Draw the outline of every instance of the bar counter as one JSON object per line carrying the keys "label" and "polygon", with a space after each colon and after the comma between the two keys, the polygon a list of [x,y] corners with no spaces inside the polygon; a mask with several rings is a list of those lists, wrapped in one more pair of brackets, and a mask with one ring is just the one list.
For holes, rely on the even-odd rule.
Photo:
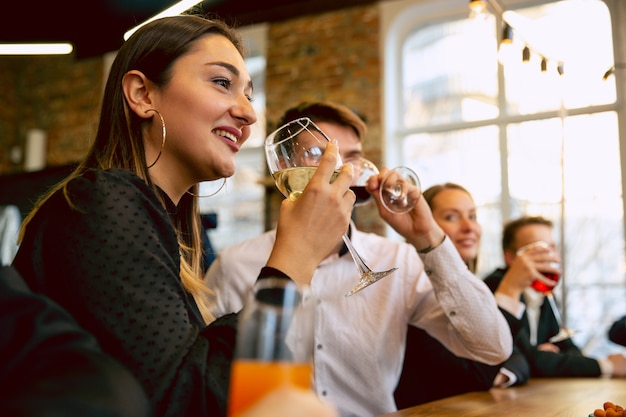
{"label": "bar counter", "polygon": [[626,379],[594,378],[533,378],[524,386],[478,392],[472,392],[435,401],[384,415],[384,417],[406,417],[429,416],[452,417],[487,417],[509,416],[522,417],[588,417],[596,409],[602,409],[604,402],[609,401],[626,408]]}

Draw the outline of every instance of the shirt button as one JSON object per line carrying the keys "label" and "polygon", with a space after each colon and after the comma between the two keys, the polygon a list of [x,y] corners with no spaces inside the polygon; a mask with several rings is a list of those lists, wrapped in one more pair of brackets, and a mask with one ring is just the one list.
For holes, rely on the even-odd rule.
{"label": "shirt button", "polygon": [[456,316],[456,312],[454,311],[452,311],[449,313],[451,317],[452,317]]}
{"label": "shirt button", "polygon": [[327,396],[327,392],[325,390],[321,392],[322,397],[323,396]]}
{"label": "shirt button", "polygon": [[426,270],[425,271],[425,272],[427,276],[431,276],[432,274],[432,270],[428,270],[430,269]]}
{"label": "shirt button", "polygon": [[321,345],[323,344],[319,344],[315,347],[319,350],[321,350],[323,346]]}

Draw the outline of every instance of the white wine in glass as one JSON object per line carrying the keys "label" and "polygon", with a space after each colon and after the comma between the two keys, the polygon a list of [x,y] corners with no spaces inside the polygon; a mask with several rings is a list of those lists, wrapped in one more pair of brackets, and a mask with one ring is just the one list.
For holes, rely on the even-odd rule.
{"label": "white wine in glass", "polygon": [[[266,138],[265,145],[266,158],[269,170],[278,188],[285,197],[295,199],[299,197],[315,172],[325,148],[330,139],[315,123],[308,118],[301,118],[292,121],[280,127]],[[373,271],[368,267],[354,248],[347,234],[343,234],[342,238],[347,248],[354,260],[359,272],[360,280],[358,284],[349,294],[353,294],[395,271],[397,267],[384,271]],[[342,162],[338,160],[335,173],[330,180],[333,181],[339,173]]]}
{"label": "white wine in glass", "polygon": [[[317,168],[315,167],[295,167],[293,168],[281,169],[274,174],[273,178],[278,188],[284,196],[294,200],[298,198],[314,174]],[[339,174],[339,170],[336,170],[331,177],[331,183],[335,180]]]}

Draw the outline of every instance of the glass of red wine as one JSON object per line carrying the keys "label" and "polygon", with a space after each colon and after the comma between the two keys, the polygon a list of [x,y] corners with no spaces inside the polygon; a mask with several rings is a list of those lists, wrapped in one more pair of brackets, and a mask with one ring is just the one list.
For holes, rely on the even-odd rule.
{"label": "glass of red wine", "polygon": [[[558,307],[556,304],[553,293],[555,287],[559,281],[560,277],[560,273],[549,271],[539,271],[542,276],[531,283],[532,288],[544,294],[548,300],[554,316],[559,326],[559,332],[548,340],[551,343],[556,343],[570,338],[575,332],[575,331],[565,327]],[[534,248],[539,247],[547,249],[551,249],[548,243],[542,241],[538,241],[524,246],[517,250],[516,255],[518,256]],[[559,265],[553,263],[552,266],[558,269]]]}
{"label": "glass of red wine", "polygon": [[366,190],[365,186],[369,178],[380,173],[375,164],[367,159],[362,157],[354,164],[356,172],[356,179],[353,186],[349,188],[355,193],[356,197],[355,206],[362,206],[367,204],[373,200],[371,194]]}
{"label": "glass of red wine", "polygon": [[[419,178],[415,172],[408,167],[400,166],[389,170],[382,182],[380,188],[381,201],[383,205],[388,211],[399,214],[405,213],[413,209],[417,201],[421,195],[421,186]],[[379,170],[375,164],[366,158],[361,157],[355,164],[356,172],[356,180],[350,188],[356,195],[355,207],[365,205],[373,199],[365,187],[368,179],[373,176],[379,174]]]}

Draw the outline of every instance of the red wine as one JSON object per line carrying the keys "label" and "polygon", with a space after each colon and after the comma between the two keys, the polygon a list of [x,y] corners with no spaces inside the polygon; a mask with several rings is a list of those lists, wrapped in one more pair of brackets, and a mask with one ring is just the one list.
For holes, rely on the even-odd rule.
{"label": "red wine", "polygon": [[358,206],[363,205],[370,201],[372,197],[371,197],[370,193],[366,190],[365,186],[351,186],[350,189],[355,193],[356,197],[355,206]]}
{"label": "red wine", "polygon": [[[531,287],[538,291],[539,291],[545,294],[553,291],[554,287],[551,287],[547,285],[543,282],[539,280],[536,280],[531,283]],[[543,275],[550,280],[557,282],[558,282],[559,278],[559,274],[555,273],[542,272],[542,276]]]}

